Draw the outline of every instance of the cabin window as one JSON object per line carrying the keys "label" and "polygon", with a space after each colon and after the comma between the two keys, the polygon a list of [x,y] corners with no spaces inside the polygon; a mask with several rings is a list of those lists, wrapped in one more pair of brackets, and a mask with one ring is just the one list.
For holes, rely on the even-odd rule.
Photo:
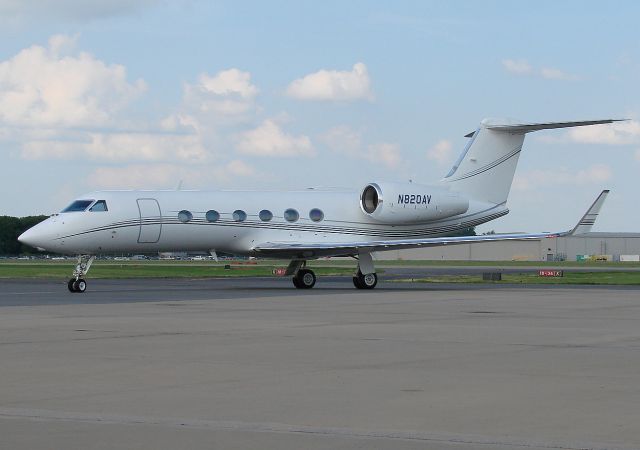
{"label": "cabin window", "polygon": [[193,215],[190,211],[186,210],[183,210],[178,213],[178,220],[183,223],[187,223],[193,219]]}
{"label": "cabin window", "polygon": [[211,210],[207,211],[205,216],[208,223],[209,222],[215,222],[219,220],[220,216],[220,214],[215,210]]}
{"label": "cabin window", "polygon": [[273,216],[272,212],[268,210],[264,209],[266,210],[261,210],[259,213],[259,218],[263,221],[267,222],[272,220]]}
{"label": "cabin window", "polygon": [[239,222],[243,222],[246,220],[247,216],[246,212],[245,212],[242,210],[235,210],[233,213],[233,217],[234,221]]}
{"label": "cabin window", "polygon": [[89,210],[89,211],[94,212],[103,212],[108,211],[107,205],[105,200],[98,200]]}
{"label": "cabin window", "polygon": [[309,213],[309,217],[312,221],[317,222],[318,222],[322,221],[324,217],[324,213],[320,209],[316,208],[312,209],[311,209]]}
{"label": "cabin window", "polygon": [[299,213],[294,209],[289,209],[285,210],[284,215],[285,220],[289,222],[296,222],[299,218]]}
{"label": "cabin window", "polygon": [[76,200],[70,205],[62,211],[62,213],[73,212],[81,212],[86,210],[94,201],[95,200]]}

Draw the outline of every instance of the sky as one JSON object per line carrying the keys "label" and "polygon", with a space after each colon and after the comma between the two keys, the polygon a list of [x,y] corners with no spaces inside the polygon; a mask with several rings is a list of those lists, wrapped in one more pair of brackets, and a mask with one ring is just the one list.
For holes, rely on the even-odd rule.
{"label": "sky", "polygon": [[612,190],[594,231],[640,231],[637,197],[640,171],[640,34],[637,30],[640,2],[539,1],[534,4],[506,1],[447,1],[272,1],[40,0],[0,0],[0,215],[54,214],[83,193],[100,189],[175,189],[181,182],[184,189],[296,189],[314,186],[338,186],[361,190],[368,182],[401,181],[429,184],[443,178],[465,145],[465,137],[485,117],[509,118],[527,122],[613,118],[631,119],[614,125],[536,132],[527,136],[508,202],[511,214],[483,226],[478,231],[557,231],[572,227],[603,188]]}

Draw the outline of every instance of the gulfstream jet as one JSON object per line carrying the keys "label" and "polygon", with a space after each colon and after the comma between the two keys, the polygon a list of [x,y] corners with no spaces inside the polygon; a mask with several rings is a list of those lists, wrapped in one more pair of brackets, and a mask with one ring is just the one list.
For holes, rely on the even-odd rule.
{"label": "gulfstream jet", "polygon": [[286,259],[290,261],[286,274],[292,277],[295,288],[313,288],[317,277],[306,265],[307,261],[325,256],[349,256],[357,259],[357,270],[352,279],[357,289],[373,289],[378,282],[371,253],[381,251],[491,241],[537,239],[587,232],[591,227],[608,191],[603,191],[573,230],[557,233],[529,234],[501,234],[477,236],[447,237],[509,213],[506,203],[526,133],[541,130],[612,123],[616,120],[543,123],[514,123],[509,121],[484,119],[476,130],[468,134],[469,141],[450,171],[444,178],[432,184],[372,182],[357,190],[308,189],[288,192],[249,191],[97,191],[79,197],[63,210],[23,233],[19,238],[21,242],[46,251],[78,255],[78,262],[68,285],[71,292],[84,292],[87,287],[86,276],[96,254],[115,253],[138,253],[209,250],[241,255]]}

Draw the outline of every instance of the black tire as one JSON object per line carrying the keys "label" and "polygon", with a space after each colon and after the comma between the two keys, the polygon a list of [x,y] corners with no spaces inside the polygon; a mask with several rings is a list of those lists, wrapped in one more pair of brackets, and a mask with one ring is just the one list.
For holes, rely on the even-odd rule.
{"label": "black tire", "polygon": [[[309,289],[313,288],[316,282],[316,277],[313,271],[309,269],[300,269],[294,278],[294,285],[298,288],[305,289]],[[295,283],[297,279],[297,284]]]}
{"label": "black tire", "polygon": [[[376,287],[378,279],[376,273],[367,274],[363,274],[359,271],[357,275],[354,279],[354,284],[357,288],[362,289],[373,289]],[[357,278],[358,282],[356,285],[356,279]]]}
{"label": "black tire", "polygon": [[73,293],[77,292],[76,291],[74,287],[74,284],[76,280],[77,279],[73,278],[68,281],[68,290]]}
{"label": "black tire", "polygon": [[78,293],[83,293],[85,292],[87,288],[87,284],[86,280],[82,279],[78,279],[74,284],[74,287]]}

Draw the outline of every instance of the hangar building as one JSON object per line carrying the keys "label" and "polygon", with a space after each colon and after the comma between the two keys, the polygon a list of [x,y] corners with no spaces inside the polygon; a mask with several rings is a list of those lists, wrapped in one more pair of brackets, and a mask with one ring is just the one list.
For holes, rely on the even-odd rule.
{"label": "hangar building", "polygon": [[580,235],[536,240],[485,242],[425,248],[387,251],[377,253],[377,260],[458,260],[481,261],[574,261],[586,258],[615,261],[634,260],[640,255],[640,233],[622,233],[593,232]]}

